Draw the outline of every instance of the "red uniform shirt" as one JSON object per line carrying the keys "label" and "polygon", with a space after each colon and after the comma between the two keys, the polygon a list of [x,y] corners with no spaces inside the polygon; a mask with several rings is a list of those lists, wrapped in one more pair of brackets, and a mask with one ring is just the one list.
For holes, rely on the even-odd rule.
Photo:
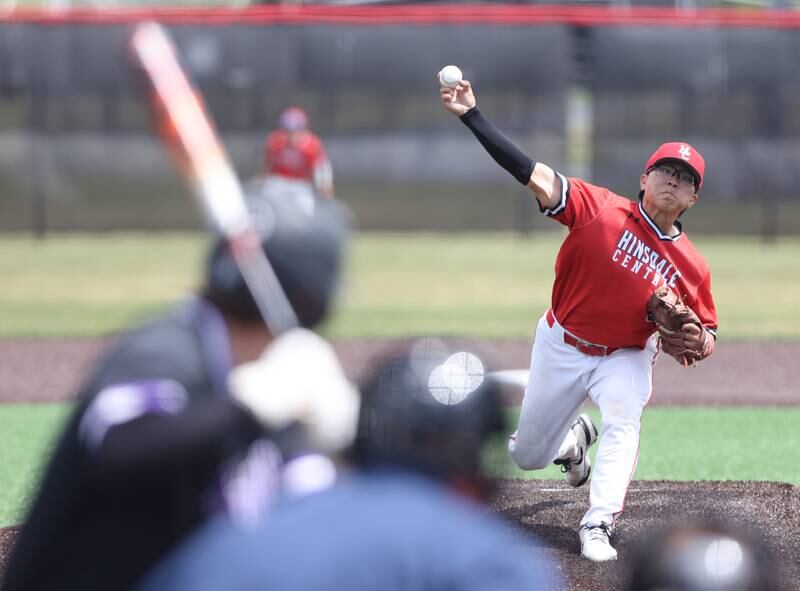
{"label": "red uniform shirt", "polygon": [[325,166],[327,162],[326,152],[320,139],[314,134],[308,131],[291,132],[284,130],[276,130],[267,136],[265,151],[265,170],[271,174],[313,182],[319,166]]}
{"label": "red uniform shirt", "polygon": [[544,213],[568,227],[569,232],[558,253],[555,265],[556,276],[552,293],[552,309],[557,320],[571,333],[590,342],[616,348],[627,347],[643,347],[656,328],[647,318],[647,300],[657,287],[666,284],[673,288],[695,312],[709,331],[716,335],[717,317],[711,292],[710,275],[707,263],[682,230],[674,238],[664,234],[645,212],[641,204],[580,180],[559,175],[562,181],[562,195],[559,204]]}

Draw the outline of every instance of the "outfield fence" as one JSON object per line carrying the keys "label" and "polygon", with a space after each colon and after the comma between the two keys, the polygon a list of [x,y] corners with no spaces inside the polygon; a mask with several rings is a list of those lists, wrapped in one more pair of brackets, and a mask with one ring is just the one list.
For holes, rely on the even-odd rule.
{"label": "outfield fence", "polygon": [[134,23],[154,18],[168,25],[219,126],[241,176],[251,178],[261,166],[264,137],[283,108],[294,103],[308,110],[313,129],[322,136],[332,159],[338,195],[353,206],[364,229],[484,230],[515,229],[524,232],[547,227],[527,193],[492,162],[463,126],[440,107],[434,75],[444,64],[457,63],[473,83],[483,111],[535,159],[634,198],[644,161],[661,141],[690,141],[705,155],[708,169],[699,206],[692,211],[692,223],[703,232],[800,234],[800,68],[800,12],[786,11],[521,5],[451,5],[346,7],[277,5],[243,9],[77,10],[57,14],[17,11],[0,17],[0,230],[178,229],[195,227],[201,222],[149,128],[148,114],[127,61],[125,41]]}

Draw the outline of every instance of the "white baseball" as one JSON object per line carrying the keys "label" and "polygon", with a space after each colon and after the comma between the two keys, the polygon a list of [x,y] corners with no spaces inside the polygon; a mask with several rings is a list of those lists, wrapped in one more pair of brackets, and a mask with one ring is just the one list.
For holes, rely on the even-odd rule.
{"label": "white baseball", "polygon": [[455,88],[462,79],[462,71],[456,65],[448,65],[442,68],[438,74],[438,78],[441,86],[451,88]]}

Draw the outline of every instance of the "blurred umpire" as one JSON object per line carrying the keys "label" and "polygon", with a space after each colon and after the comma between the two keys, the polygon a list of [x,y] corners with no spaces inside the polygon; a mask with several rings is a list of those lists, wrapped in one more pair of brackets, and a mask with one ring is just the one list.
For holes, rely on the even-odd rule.
{"label": "blurred umpire", "polygon": [[[269,410],[251,408],[261,402],[257,397],[237,399],[228,395],[227,379],[232,369],[277,347],[281,363],[301,357],[310,371],[320,354],[332,381],[344,381],[340,366],[307,329],[297,328],[277,337],[269,333],[225,245],[218,241],[209,253],[203,290],[165,316],[125,334],[90,375],[50,460],[10,558],[3,586],[4,591],[43,590],[122,590],[131,588],[161,555],[213,513],[225,512],[238,522],[257,519],[270,503],[283,456],[260,419],[281,413],[281,392],[264,392],[262,397],[275,403]],[[335,200],[320,200],[311,208],[299,208],[287,199],[262,197],[261,215],[269,214],[262,245],[303,327],[313,327],[325,318],[337,285],[350,217]]]}
{"label": "blurred umpire", "polygon": [[492,436],[504,432],[497,387],[484,376],[482,361],[463,351],[434,359],[427,355],[402,354],[379,366],[361,389],[363,397],[354,460],[359,470],[322,491],[286,496],[256,528],[244,528],[222,516],[206,524],[153,571],[139,591],[258,591],[271,588],[287,591],[355,591],[492,590],[559,589],[560,581],[533,541],[524,537],[487,511],[484,503],[489,486],[480,471],[482,451]]}

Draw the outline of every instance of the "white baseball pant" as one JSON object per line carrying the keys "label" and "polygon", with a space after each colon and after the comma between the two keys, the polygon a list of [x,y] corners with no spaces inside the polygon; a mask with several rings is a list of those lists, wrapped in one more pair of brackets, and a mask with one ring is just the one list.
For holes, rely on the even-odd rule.
{"label": "white baseball pant", "polygon": [[509,449],[514,462],[524,470],[543,469],[556,459],[576,457],[578,441],[570,428],[588,397],[599,407],[602,418],[598,451],[592,467],[590,490],[590,506],[579,525],[598,525],[603,522],[613,527],[615,518],[623,509],[627,489],[637,464],[641,416],[652,390],[652,369],[657,350],[656,340],[652,337],[644,350],[633,348],[620,349],[606,356],[589,356],[564,341],[564,328],[555,320],[551,328],[544,315],[539,321],[532,351],[528,382],[522,406],[516,439],[509,442]]}

